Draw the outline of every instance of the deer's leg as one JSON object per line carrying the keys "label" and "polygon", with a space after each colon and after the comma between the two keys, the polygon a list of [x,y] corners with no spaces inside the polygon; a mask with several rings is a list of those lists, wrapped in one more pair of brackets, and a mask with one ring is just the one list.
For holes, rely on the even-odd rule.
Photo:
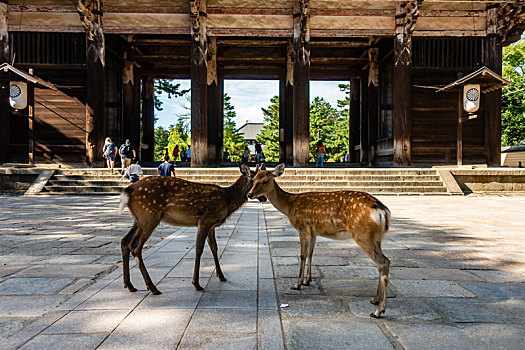
{"label": "deer's leg", "polygon": [[316,236],[312,235],[310,241],[309,240],[308,254],[307,259],[308,257],[308,265],[307,276],[303,283],[305,286],[309,285],[312,279],[312,257],[316,242]]}
{"label": "deer's leg", "polygon": [[303,284],[304,272],[305,263],[308,251],[310,240],[310,236],[303,232],[304,233],[300,233],[301,253],[300,258],[301,260],[300,265],[300,269],[298,281],[292,289],[299,290],[302,284]]}
{"label": "deer's leg", "polygon": [[368,240],[356,237],[355,241],[363,250],[375,263],[378,268],[379,274],[378,288],[377,291],[376,296],[371,302],[374,304],[378,304],[378,309],[370,315],[375,318],[378,318],[385,312],[387,303],[387,293],[388,277],[390,264],[390,260],[382,253],[380,240],[378,241],[373,239],[373,233],[371,233]]}
{"label": "deer's leg", "polygon": [[214,228],[209,231],[207,238],[208,244],[213,255],[215,266],[217,277],[218,277],[220,281],[227,281],[227,280],[224,276],[220,266],[217,251],[217,245],[215,235],[215,230]]}
{"label": "deer's leg", "polygon": [[200,260],[202,255],[205,241],[208,236],[210,230],[210,226],[199,226],[196,240],[195,251],[196,254],[195,259],[194,269],[192,283],[197,291],[203,290],[199,283]]}
{"label": "deer's leg", "polygon": [[138,223],[135,221],[132,227],[126,235],[121,241],[122,262],[123,266],[123,282],[124,288],[127,288],[130,292],[134,292],[138,290],[132,285],[130,280],[129,265],[129,256],[130,252],[129,245],[138,228]]}
{"label": "deer's leg", "polygon": [[142,256],[142,251],[143,247],[147,240],[151,235],[153,231],[157,226],[160,222],[160,218],[149,217],[149,220],[143,223],[139,224],[139,234],[134,236],[131,242],[131,251],[135,258],[136,263],[143,277],[147,289],[151,291],[153,295],[157,295],[161,294],[153,283],[145,266]]}

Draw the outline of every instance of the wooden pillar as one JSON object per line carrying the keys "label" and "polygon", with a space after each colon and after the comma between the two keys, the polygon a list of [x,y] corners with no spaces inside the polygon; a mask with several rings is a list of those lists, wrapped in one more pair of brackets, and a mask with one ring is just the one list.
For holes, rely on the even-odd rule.
{"label": "wooden pillar", "polygon": [[144,161],[154,161],[154,80],[152,76],[147,76],[142,79],[143,88],[142,95],[142,143],[144,147],[143,149],[141,144],[134,144],[138,155],[140,146],[141,160]]}
{"label": "wooden pillar", "polygon": [[368,151],[369,144],[368,139],[368,96],[367,79],[360,79],[360,127],[359,131],[360,145],[360,157],[359,161],[362,163],[368,163],[369,156]]}
{"label": "wooden pillar", "polygon": [[288,40],[287,49],[286,68],[283,70],[280,81],[280,99],[279,136],[280,154],[279,161],[287,165],[292,166],[293,164],[293,113],[293,78],[294,74],[293,65],[293,45],[291,40]]}
{"label": "wooden pillar", "polygon": [[463,119],[462,121],[463,113],[463,93],[462,89],[460,89],[458,95],[458,110],[457,133],[457,165],[458,167],[463,165],[463,133],[462,129]]}
{"label": "wooden pillar", "polygon": [[223,108],[224,103],[223,98],[223,81],[217,71],[216,53],[217,53],[216,37],[211,37],[208,47],[209,57],[207,64],[207,103],[208,107],[207,111],[208,133],[207,139],[208,155],[208,165],[215,166],[219,165],[223,158],[223,127],[224,123]]}
{"label": "wooden pillar", "polygon": [[206,23],[206,17],[200,15],[206,13],[206,0],[199,1],[190,1],[190,6],[192,22],[191,35],[192,35],[191,52],[191,167],[200,167],[208,165],[208,119],[207,68],[207,46]]}
{"label": "wooden pillar", "polygon": [[379,48],[371,48],[368,50],[369,58],[368,94],[368,165],[374,165],[376,161],[375,153],[376,149],[376,142],[378,134],[378,124],[379,102],[379,93],[378,62]]}
{"label": "wooden pillar", "polygon": [[[28,103],[28,142],[29,140],[28,149],[28,158],[30,165],[35,163],[34,149],[35,141],[35,136],[34,123],[35,117],[34,113],[35,101],[34,88],[34,84],[28,83],[27,87],[28,89],[27,101]],[[29,75],[33,75],[33,69],[31,67],[28,71]]]}
{"label": "wooden pillar", "polygon": [[88,32],[86,63],[86,149],[87,163],[93,166],[96,161],[103,161],[102,150],[106,131],[105,118],[105,63],[104,36],[101,25],[94,23],[93,36],[92,40],[89,39],[89,34]]}
{"label": "wooden pillar", "polygon": [[[9,160],[9,120],[10,116],[9,93],[9,80],[6,76],[5,80],[0,81],[0,164]],[[0,0],[0,64],[10,61],[9,53],[8,17],[8,7],[7,0]]]}
{"label": "wooden pillar", "polygon": [[355,148],[359,143],[360,138],[359,134],[360,112],[360,78],[352,78],[350,81],[350,89],[349,120],[349,153],[350,163],[356,163],[360,161],[360,156],[357,155]]}
{"label": "wooden pillar", "polygon": [[[484,101],[485,119],[485,153],[487,166],[501,166],[501,89],[499,89],[485,94],[481,97]],[[497,8],[492,8],[487,11],[487,36],[484,43],[484,65],[498,74],[502,75],[502,46],[498,44],[497,29]]]}
{"label": "wooden pillar", "polygon": [[294,27],[293,48],[294,52],[293,71],[293,166],[308,166],[309,162],[309,148],[310,144],[309,123],[309,92],[310,70],[310,50],[309,11],[309,0],[301,0],[297,4],[294,10]]}

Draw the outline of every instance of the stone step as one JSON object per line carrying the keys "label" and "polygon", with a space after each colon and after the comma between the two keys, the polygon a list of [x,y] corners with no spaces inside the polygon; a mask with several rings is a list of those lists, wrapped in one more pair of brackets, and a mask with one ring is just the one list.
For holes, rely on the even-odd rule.
{"label": "stone step", "polygon": [[[292,179],[288,181],[280,180],[278,182],[281,187],[301,187],[307,189],[312,186],[319,187],[337,187],[341,188],[352,187],[378,187],[382,186],[393,187],[435,186],[442,186],[441,182],[437,181],[421,181],[417,180],[411,181],[376,181],[372,180],[368,181],[348,181],[344,180],[334,181],[308,181]],[[50,185],[57,186],[116,186],[120,187],[129,185],[129,181],[109,180],[52,180],[48,181]],[[225,187],[231,185],[234,181],[222,180],[208,181],[195,181],[198,182],[214,184]]]}

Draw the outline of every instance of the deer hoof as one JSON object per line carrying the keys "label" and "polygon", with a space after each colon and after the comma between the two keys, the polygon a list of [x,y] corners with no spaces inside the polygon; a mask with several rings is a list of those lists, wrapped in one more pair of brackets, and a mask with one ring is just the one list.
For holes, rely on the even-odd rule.
{"label": "deer hoof", "polygon": [[296,285],[290,288],[293,290],[300,290],[301,286],[302,285]]}
{"label": "deer hoof", "polygon": [[227,281],[227,279],[223,276],[219,276],[219,280],[223,282]]}
{"label": "deer hoof", "polygon": [[135,287],[131,286],[129,287],[124,287],[127,288],[129,292],[136,292],[137,290]]}
{"label": "deer hoof", "polygon": [[380,311],[379,310],[375,311],[376,312],[370,314],[370,316],[377,319],[381,318],[381,315],[385,312],[384,310]]}
{"label": "deer hoof", "polygon": [[162,293],[158,290],[155,290],[151,291],[153,295],[161,295]]}
{"label": "deer hoof", "polygon": [[311,280],[310,282],[310,280],[305,280],[303,283],[303,285],[307,286],[310,285]]}
{"label": "deer hoof", "polygon": [[378,300],[374,298],[374,299],[370,301],[371,304],[378,305],[379,303],[379,301]]}

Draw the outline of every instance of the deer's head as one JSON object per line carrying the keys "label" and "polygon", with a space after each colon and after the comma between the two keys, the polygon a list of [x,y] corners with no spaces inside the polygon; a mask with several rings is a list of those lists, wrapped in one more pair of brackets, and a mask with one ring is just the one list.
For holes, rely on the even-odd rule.
{"label": "deer's head", "polygon": [[[258,164],[255,171],[254,171],[244,164],[240,164],[239,167],[241,172],[247,179],[247,191],[251,189],[252,188],[254,179],[259,172],[259,166]],[[249,199],[256,198],[261,202],[266,202],[267,198],[263,196],[257,196],[251,197],[248,195]]]}
{"label": "deer's head", "polygon": [[285,164],[279,164],[273,171],[267,170],[262,171],[258,171],[253,179],[253,184],[248,194],[248,198],[258,198],[265,195],[273,189],[275,178],[283,174],[285,168]]}

